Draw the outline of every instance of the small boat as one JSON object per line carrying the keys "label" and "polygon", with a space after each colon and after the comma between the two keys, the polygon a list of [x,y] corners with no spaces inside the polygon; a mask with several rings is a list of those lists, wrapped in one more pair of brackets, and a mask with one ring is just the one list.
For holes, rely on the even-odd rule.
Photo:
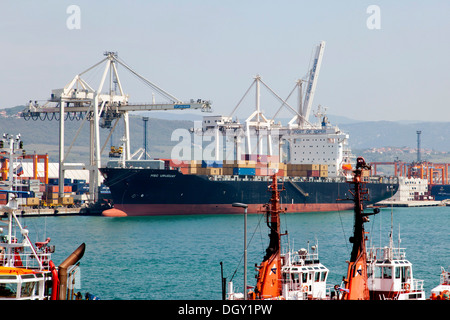
{"label": "small boat", "polygon": [[[74,291],[80,287],[80,273],[79,260],[83,257],[85,249],[85,243],[83,243],[57,267],[51,258],[51,254],[55,252],[55,246],[50,244],[51,239],[47,238],[42,242],[32,243],[28,235],[29,231],[23,227],[15,214],[15,201],[14,197],[7,205],[1,208],[7,215],[7,220],[0,219],[0,243],[0,300],[78,300],[82,298],[82,294]],[[8,191],[14,194],[15,191]],[[4,235],[5,227],[7,231]]]}
{"label": "small boat", "polygon": [[[374,248],[369,249],[367,254],[368,258],[368,281],[371,300],[425,300],[425,292],[423,288],[424,280],[419,280],[414,278],[412,263],[406,259],[406,248],[400,248],[400,235],[398,242],[398,247],[394,247],[392,225],[391,223],[391,230],[389,238],[389,246]],[[392,220],[392,211],[391,213],[391,222]]]}
{"label": "small boat", "polygon": [[441,266],[440,284],[436,287],[431,290],[431,295],[430,299],[433,300],[450,300],[449,296],[450,292],[450,271],[447,271],[442,267]]}
{"label": "small boat", "polygon": [[[269,238],[269,244],[262,262],[257,268],[257,282],[253,291],[247,291],[246,281],[244,281],[245,293],[239,293],[234,291],[233,282],[229,281],[227,287],[227,293],[225,294],[225,285],[222,286],[223,293],[223,297],[228,300],[318,300],[330,298],[330,291],[326,286],[326,282],[329,271],[324,265],[320,263],[318,256],[318,244],[311,247],[312,252],[303,248],[297,251],[289,251],[285,253],[281,253],[281,236],[287,234],[281,234],[280,229],[280,215],[283,211],[280,206],[280,202],[277,177],[273,175],[272,183],[269,187],[272,195],[269,203],[264,206],[265,210],[267,225],[270,231]],[[223,284],[225,279],[222,276]]]}
{"label": "small boat", "polygon": [[[30,193],[26,191],[14,191],[13,175],[11,174],[5,189],[0,190],[0,193],[6,193],[7,204],[0,206],[0,259],[0,300],[82,300],[82,294],[74,291],[80,288],[80,260],[83,256],[85,251],[85,243],[83,243],[57,267],[51,257],[55,250],[55,246],[50,244],[51,239],[47,237],[44,241],[32,243],[29,236],[29,230],[23,227],[15,213],[18,208],[18,196]],[[11,139],[8,149],[9,159],[12,167],[14,158],[16,141]],[[87,293],[85,298],[90,299],[91,295]]]}
{"label": "small boat", "polygon": [[392,237],[392,223],[391,228],[389,246],[381,248],[374,248],[366,249],[367,233],[364,229],[364,223],[369,222],[369,216],[379,213],[380,210],[376,207],[373,213],[364,213],[364,201],[368,198],[368,193],[363,178],[365,170],[370,170],[370,166],[365,161],[363,157],[358,157],[353,179],[350,183],[354,186],[351,192],[354,197],[354,210],[355,214],[354,223],[354,235],[350,238],[350,242],[353,243],[353,247],[348,267],[347,276],[344,280],[345,285],[334,289],[340,289],[339,299],[344,300],[425,300],[425,293],[423,289],[423,280],[414,279],[413,275],[412,264],[406,258],[405,248],[394,247]]}
{"label": "small boat", "polygon": [[354,231],[353,236],[348,240],[353,244],[350,259],[348,262],[347,277],[343,279],[343,285],[340,286],[336,285],[335,290],[339,292],[338,296],[339,300],[370,300],[370,296],[368,284],[366,243],[367,239],[367,233],[364,228],[364,223],[369,221],[368,216],[379,212],[379,209],[375,209],[374,213],[364,213],[364,201],[368,199],[368,191],[363,180],[364,172],[370,171],[370,166],[366,164],[364,158],[358,156],[356,164],[356,168],[353,172],[353,179],[349,182],[353,187],[349,192],[353,195],[354,209]]}

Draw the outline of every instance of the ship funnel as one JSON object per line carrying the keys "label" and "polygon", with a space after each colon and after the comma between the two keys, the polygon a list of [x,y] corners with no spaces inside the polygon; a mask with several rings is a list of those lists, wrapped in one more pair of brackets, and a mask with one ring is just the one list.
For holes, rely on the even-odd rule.
{"label": "ship funnel", "polygon": [[70,266],[75,264],[83,257],[85,250],[85,243],[82,243],[76,250],[61,263],[58,267],[59,289],[59,300],[66,300],[67,281],[68,275],[67,270]]}

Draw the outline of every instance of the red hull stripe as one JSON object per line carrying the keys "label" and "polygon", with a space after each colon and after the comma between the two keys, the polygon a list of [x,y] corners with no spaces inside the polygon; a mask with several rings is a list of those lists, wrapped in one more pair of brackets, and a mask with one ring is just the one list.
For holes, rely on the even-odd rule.
{"label": "red hull stripe", "polygon": [[[153,204],[149,205],[129,204],[123,205],[119,204],[115,204],[113,209],[106,210],[102,214],[105,216],[147,216],[170,215],[189,215],[212,214],[243,214],[243,209],[234,207],[230,204],[194,204],[190,205],[184,204]],[[281,208],[286,208],[288,212],[322,212],[346,210],[350,210],[353,208],[353,204],[338,203],[322,203],[320,204],[282,204]],[[263,204],[248,204],[248,213],[257,213],[263,210]]]}

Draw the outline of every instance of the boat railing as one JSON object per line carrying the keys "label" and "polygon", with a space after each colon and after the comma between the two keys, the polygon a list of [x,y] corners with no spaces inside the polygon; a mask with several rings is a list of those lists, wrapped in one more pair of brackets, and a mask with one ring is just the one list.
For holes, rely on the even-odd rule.
{"label": "boat railing", "polygon": [[385,247],[371,248],[367,249],[367,259],[372,261],[379,260],[399,260],[406,259],[406,248],[399,248],[389,247]]}
{"label": "boat railing", "polygon": [[291,254],[291,263],[294,265],[306,265],[319,262],[319,254],[316,252],[303,254],[298,252],[294,252],[296,253]]}
{"label": "boat railing", "polygon": [[440,277],[440,284],[445,285],[450,285],[450,272],[446,271],[442,267],[442,271]]}
{"label": "boat railing", "polygon": [[423,291],[424,281],[425,280],[413,279],[412,282],[402,282],[401,285],[401,291],[402,293],[416,291]]}
{"label": "boat railing", "polygon": [[17,267],[36,270],[37,269],[41,269],[41,266],[44,268],[47,268],[51,259],[51,253],[38,253],[37,256],[41,264],[40,266],[38,261],[32,253],[22,254],[13,253],[9,254],[5,253],[0,255],[0,266]]}
{"label": "boat railing", "polygon": [[423,289],[424,284],[424,280],[414,279],[413,284],[413,288],[418,291],[422,291]]}
{"label": "boat railing", "polygon": [[[286,176],[279,176],[278,179],[284,182],[326,182],[333,183],[340,182],[344,183],[349,181],[351,179],[348,177],[344,177],[340,176],[336,177],[308,177]],[[271,176],[245,175],[208,175],[208,179],[212,181],[234,181],[236,180],[241,181],[271,181]],[[398,177],[367,177],[366,182],[375,183],[394,184],[398,184]]]}

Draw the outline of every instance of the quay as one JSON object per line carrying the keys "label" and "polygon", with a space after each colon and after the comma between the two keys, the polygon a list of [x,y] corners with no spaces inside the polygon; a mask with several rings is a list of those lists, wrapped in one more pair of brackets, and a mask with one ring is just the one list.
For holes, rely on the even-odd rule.
{"label": "quay", "polygon": [[[74,216],[101,215],[102,210],[96,207],[80,207],[76,208],[60,207],[54,208],[40,208],[36,209],[30,208],[20,208],[15,211],[16,216],[21,217],[30,217],[51,216]],[[8,213],[1,213],[0,217],[6,217]]]}
{"label": "quay", "polygon": [[382,201],[377,203],[377,206],[383,206],[404,207],[420,207],[439,206],[445,206],[445,202],[443,201],[424,200],[420,201],[398,201],[384,200]]}

